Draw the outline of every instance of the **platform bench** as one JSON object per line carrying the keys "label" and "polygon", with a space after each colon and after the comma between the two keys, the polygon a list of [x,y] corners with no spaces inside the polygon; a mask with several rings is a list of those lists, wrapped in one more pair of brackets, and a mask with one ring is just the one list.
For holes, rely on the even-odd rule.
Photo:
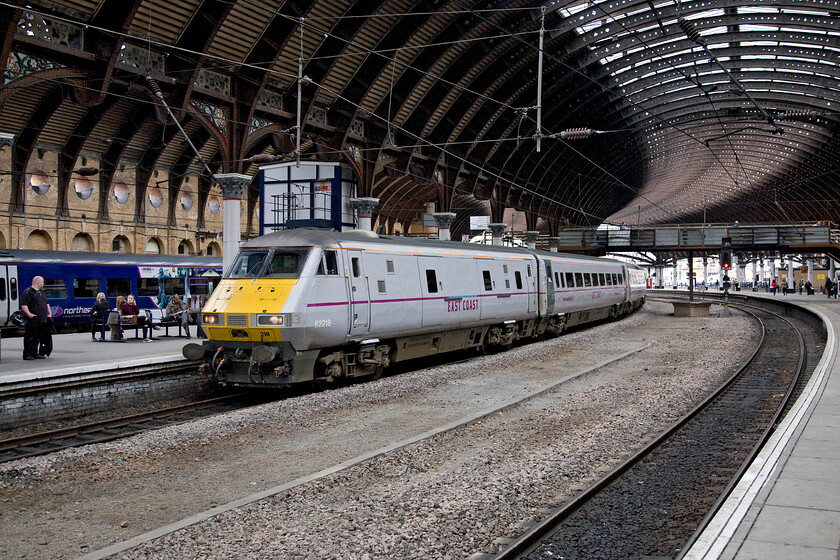
{"label": "platform bench", "polygon": [[[106,322],[106,335],[108,338],[104,339],[114,342],[124,342],[125,340],[123,334],[125,331],[134,330],[136,339],[140,339],[143,328],[143,325],[136,323],[123,322],[121,312],[112,309],[109,313],[108,319]],[[117,339],[110,339],[110,327],[117,324],[118,328],[117,331],[120,337]],[[149,332],[148,334],[150,339],[153,339],[153,331],[149,326],[148,317],[146,326]],[[113,323],[113,316],[116,314],[116,323]]]}
{"label": "platform bench", "polygon": [[153,327],[151,328],[160,328],[165,329],[165,335],[160,335],[163,336],[169,337],[169,328],[178,328],[178,334],[174,336],[185,336],[180,319],[177,317],[169,317],[164,315],[164,310],[158,309],[146,309],[145,312],[147,316],[147,323]]}

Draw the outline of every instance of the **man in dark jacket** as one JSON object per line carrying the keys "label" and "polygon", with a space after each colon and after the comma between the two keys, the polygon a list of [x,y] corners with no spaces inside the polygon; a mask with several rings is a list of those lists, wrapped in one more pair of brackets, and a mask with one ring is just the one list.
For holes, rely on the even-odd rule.
{"label": "man in dark jacket", "polygon": [[25,290],[21,296],[21,310],[27,317],[24,334],[23,359],[27,360],[42,359],[47,357],[38,353],[38,349],[44,333],[49,327],[48,321],[52,316],[51,310],[46,297],[42,290],[44,283],[43,276],[34,276],[30,287]]}

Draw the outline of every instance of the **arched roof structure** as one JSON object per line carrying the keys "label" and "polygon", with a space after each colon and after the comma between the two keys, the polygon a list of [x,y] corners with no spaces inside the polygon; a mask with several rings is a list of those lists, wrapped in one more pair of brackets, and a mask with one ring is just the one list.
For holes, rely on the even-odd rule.
{"label": "arched roof structure", "polygon": [[[137,213],[156,168],[170,171],[170,200],[176,200],[183,176],[198,175],[206,199],[212,172],[257,173],[256,155],[295,159],[299,132],[301,157],[350,161],[360,177],[360,195],[380,198],[376,213],[385,220],[408,220],[432,200],[440,211],[455,211],[463,221],[469,213],[489,211],[496,221],[507,207],[524,211],[531,227],[553,232],[563,224],[596,225],[603,222],[645,224],[711,221],[840,220],[839,196],[840,10],[837,0],[665,0],[449,1],[285,0],[9,0],[0,3],[5,82],[0,92],[0,132],[13,136],[12,207],[20,204],[27,162],[42,145],[57,149],[59,197],[85,154],[97,158],[100,188],[109,189],[117,169],[135,168]],[[177,123],[154,92],[157,86]]]}

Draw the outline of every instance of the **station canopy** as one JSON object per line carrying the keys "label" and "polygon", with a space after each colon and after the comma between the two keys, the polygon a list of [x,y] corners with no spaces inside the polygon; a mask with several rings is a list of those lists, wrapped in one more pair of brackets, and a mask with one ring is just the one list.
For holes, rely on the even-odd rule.
{"label": "station canopy", "polygon": [[2,3],[6,68],[0,99],[0,132],[14,136],[13,167],[23,171],[44,147],[59,152],[59,172],[69,177],[81,157],[97,160],[100,188],[108,188],[130,170],[132,189],[151,187],[154,170],[168,169],[171,189],[180,189],[182,177],[198,176],[201,189],[210,189],[212,173],[256,174],[261,161],[301,158],[351,162],[359,177],[359,195],[380,198],[375,214],[382,220],[411,220],[430,206],[459,215],[452,235],[468,230],[469,215],[488,215],[499,221],[506,207],[524,211],[530,226],[550,233],[565,225],[743,222],[840,221],[838,119],[840,96],[840,8],[838,0],[680,2],[641,0],[527,2],[180,0],[47,0]]}

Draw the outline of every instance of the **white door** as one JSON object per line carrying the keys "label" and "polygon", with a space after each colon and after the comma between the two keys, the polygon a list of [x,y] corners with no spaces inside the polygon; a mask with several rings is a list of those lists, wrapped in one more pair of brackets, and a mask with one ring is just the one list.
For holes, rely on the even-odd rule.
{"label": "white door", "polygon": [[350,250],[347,253],[349,268],[350,302],[351,313],[350,334],[363,334],[369,332],[369,321],[370,299],[368,285],[368,281],[363,268],[362,251]]}
{"label": "white door", "polygon": [[4,325],[8,322],[10,315],[19,309],[19,294],[17,272],[17,265],[0,265],[0,325]]}

